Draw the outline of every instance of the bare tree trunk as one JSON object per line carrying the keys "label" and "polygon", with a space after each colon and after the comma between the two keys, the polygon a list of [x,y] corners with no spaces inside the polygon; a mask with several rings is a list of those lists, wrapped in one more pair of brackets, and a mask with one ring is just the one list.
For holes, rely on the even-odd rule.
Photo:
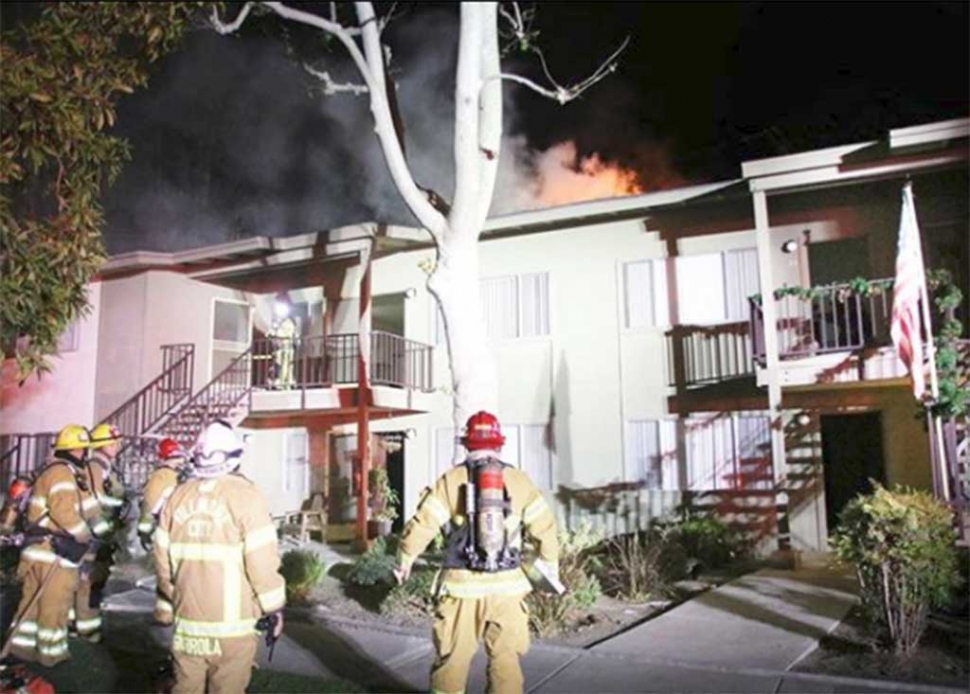
{"label": "bare tree trunk", "polygon": [[481,409],[496,412],[498,408],[497,370],[487,336],[481,308],[479,280],[477,235],[468,234],[467,242],[452,243],[439,249],[437,266],[428,283],[429,289],[439,302],[443,316],[454,392],[453,407],[456,428],[462,426],[470,415]]}

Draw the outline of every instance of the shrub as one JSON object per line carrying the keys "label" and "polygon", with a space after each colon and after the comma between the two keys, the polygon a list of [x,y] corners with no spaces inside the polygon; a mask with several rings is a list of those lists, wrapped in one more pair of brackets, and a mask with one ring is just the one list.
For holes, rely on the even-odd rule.
{"label": "shrub", "polygon": [[368,550],[357,559],[347,576],[347,581],[360,586],[372,586],[381,582],[394,582],[393,571],[396,565],[396,559],[388,550],[387,544],[384,538],[377,538]]}
{"label": "shrub", "polygon": [[575,611],[590,608],[603,594],[595,571],[599,563],[592,549],[602,540],[587,521],[574,532],[560,531],[559,536],[560,549],[559,564],[560,579],[567,590],[562,596],[547,593],[533,592],[527,597],[530,613],[530,622],[533,629],[541,637],[561,630]]}
{"label": "shrub", "polygon": [[899,654],[909,653],[918,643],[926,627],[929,609],[946,605],[951,589],[959,582],[952,517],[949,510],[926,493],[898,487],[889,491],[876,483],[873,493],[855,498],[845,507],[840,516],[840,526],[831,543],[838,557],[854,566],[859,580],[863,609],[870,627],[881,644]]}
{"label": "shrub", "polygon": [[707,569],[714,569],[727,565],[745,553],[744,541],[738,533],[716,516],[709,515],[705,516],[691,516],[671,528],[691,563],[696,563]]}
{"label": "shrub", "polygon": [[320,581],[325,573],[324,561],[315,553],[310,551],[291,550],[283,554],[280,571],[285,580],[287,599],[301,601],[306,599],[311,591]]}
{"label": "shrub", "polygon": [[615,537],[608,542],[605,549],[606,558],[604,565],[608,593],[628,600],[639,601],[668,594],[671,583],[683,577],[686,571],[686,558],[683,548],[676,540],[676,534],[670,530],[656,527],[646,530]]}
{"label": "shrub", "polygon": [[435,570],[422,567],[415,567],[406,583],[395,586],[388,594],[380,606],[380,612],[385,615],[402,614],[420,614],[431,615],[434,611],[434,596],[432,591],[434,586]]}

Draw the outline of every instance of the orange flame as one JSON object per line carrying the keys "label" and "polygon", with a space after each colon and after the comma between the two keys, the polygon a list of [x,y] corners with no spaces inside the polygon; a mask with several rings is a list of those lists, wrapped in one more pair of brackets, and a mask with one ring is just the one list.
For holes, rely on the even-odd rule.
{"label": "orange flame", "polygon": [[536,161],[539,186],[537,201],[539,207],[555,206],[584,201],[640,194],[644,192],[638,181],[637,171],[625,169],[615,163],[604,161],[597,153],[580,159],[575,143],[570,141],[556,145],[542,153]]}

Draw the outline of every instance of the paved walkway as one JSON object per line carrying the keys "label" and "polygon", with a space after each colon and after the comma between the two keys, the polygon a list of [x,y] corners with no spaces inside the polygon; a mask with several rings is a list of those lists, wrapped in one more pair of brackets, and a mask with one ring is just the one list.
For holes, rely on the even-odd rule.
{"label": "paved walkway", "polygon": [[[725,584],[590,649],[569,648],[537,643],[522,660],[529,692],[828,692],[955,692],[949,689],[794,673],[787,670],[815,648],[820,638],[834,629],[855,602],[852,581],[822,568],[796,571],[763,570]],[[294,613],[286,627],[286,636],[277,645],[271,666],[262,645],[259,658],[260,667],[321,677],[337,677],[359,683],[376,692],[428,691],[428,674],[433,655],[429,634],[388,626],[368,626],[318,610],[311,613]],[[150,611],[151,592],[142,590],[113,596],[110,608],[115,619]],[[483,692],[485,687],[485,656],[480,652],[474,662],[468,692]]]}

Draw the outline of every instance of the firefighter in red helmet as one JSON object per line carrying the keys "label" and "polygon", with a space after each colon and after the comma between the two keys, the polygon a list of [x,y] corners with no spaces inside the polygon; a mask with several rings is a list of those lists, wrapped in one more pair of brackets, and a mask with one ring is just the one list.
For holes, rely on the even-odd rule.
{"label": "firefighter in red helmet", "polygon": [[[522,471],[501,461],[499,455],[505,440],[497,417],[482,410],[468,418],[461,442],[468,452],[465,461],[442,475],[431,489],[426,490],[402,537],[395,576],[402,582],[408,580],[414,562],[441,529],[446,535],[445,563],[438,584],[436,618],[433,629],[436,657],[431,670],[431,692],[450,693],[464,692],[470,665],[482,639],[488,656],[488,690],[492,692],[523,692],[524,684],[519,658],[529,647],[529,621],[525,599],[538,577],[546,577],[539,585],[546,589],[559,590],[557,522],[542,494]],[[528,536],[536,548],[537,560],[525,567],[521,555],[523,535]]]}
{"label": "firefighter in red helmet", "polygon": [[[137,528],[142,547],[149,551],[152,545],[152,537],[165,504],[179,482],[179,478],[188,461],[188,456],[179,443],[173,439],[167,438],[159,442],[156,468],[149,477],[144,488],[140,519]],[[172,622],[172,612],[170,604],[163,600],[156,600],[155,620],[166,625]]]}

